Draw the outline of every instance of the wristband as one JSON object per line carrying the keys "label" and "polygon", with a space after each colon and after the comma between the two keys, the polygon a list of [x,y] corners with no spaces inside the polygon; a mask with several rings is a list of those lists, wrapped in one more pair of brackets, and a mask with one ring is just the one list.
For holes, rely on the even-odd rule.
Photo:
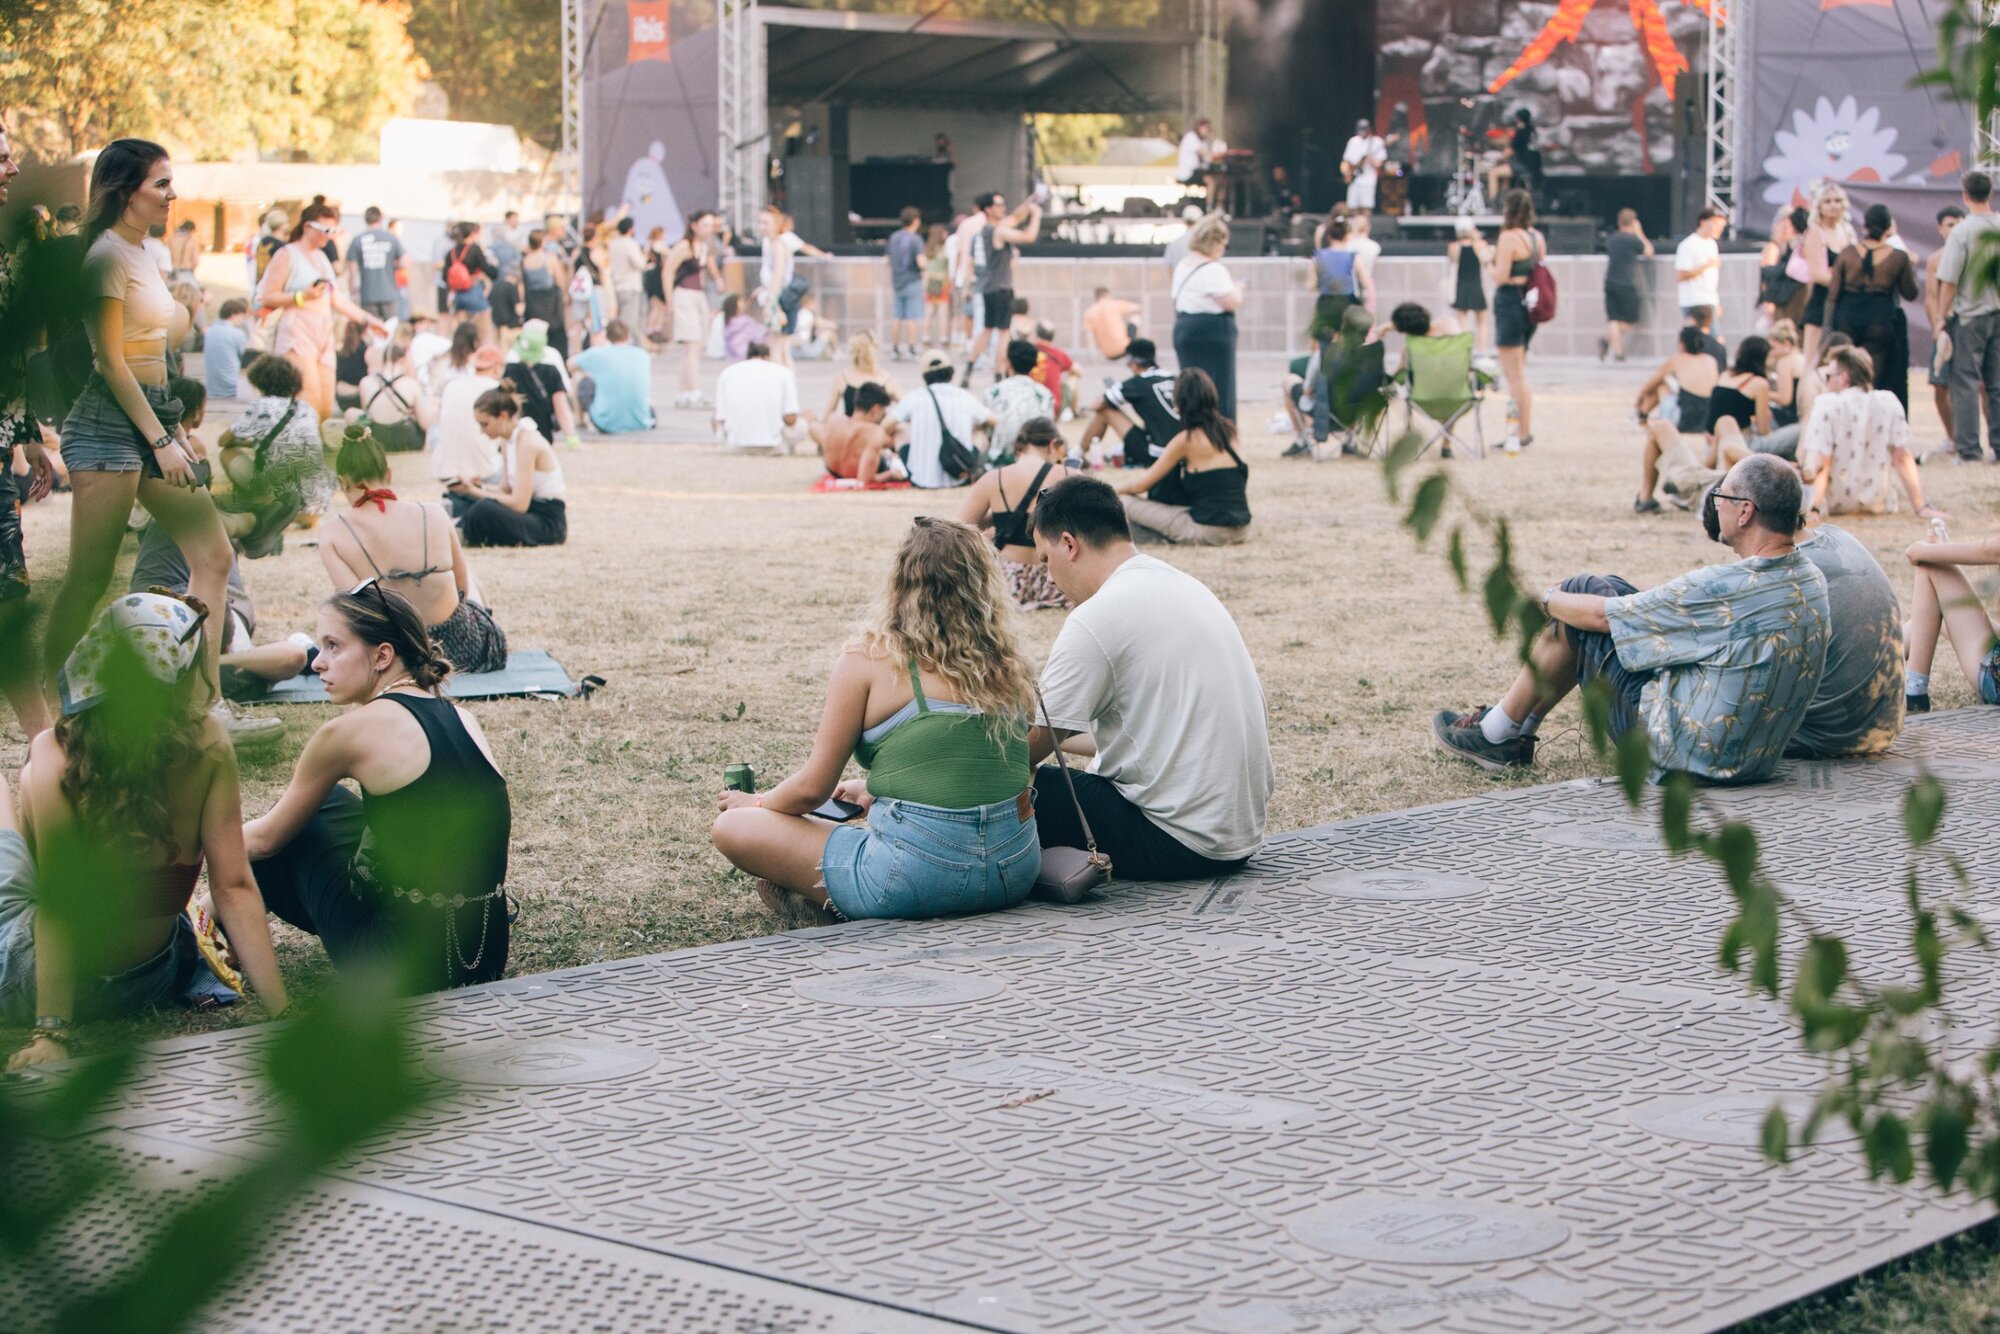
{"label": "wristband", "polygon": [[171,432],[164,434],[150,444],[150,448],[157,452],[177,442],[175,437]]}
{"label": "wristband", "polygon": [[1557,592],[1561,591],[1560,585],[1553,585],[1545,589],[1540,599],[1542,611],[1545,617],[1549,617],[1549,605],[1552,598]]}
{"label": "wristband", "polygon": [[303,307],[307,294],[304,290],[295,294],[295,306]]}
{"label": "wristband", "polygon": [[66,1045],[69,1020],[59,1016],[50,1016],[44,1015],[36,1018],[32,1031],[33,1038],[50,1040],[62,1045]]}

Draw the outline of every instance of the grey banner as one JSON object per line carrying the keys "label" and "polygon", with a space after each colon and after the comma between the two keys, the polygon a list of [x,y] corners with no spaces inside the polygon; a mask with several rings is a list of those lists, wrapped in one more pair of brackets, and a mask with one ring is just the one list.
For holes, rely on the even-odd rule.
{"label": "grey banner", "polygon": [[717,207],[718,65],[713,5],[702,0],[603,0],[587,4],[583,27],[587,51],[583,95],[584,127],[583,196],[586,213],[628,205],[642,239],[657,225],[677,237],[689,212]]}
{"label": "grey banner", "polygon": [[1819,180],[1916,186],[1954,179],[1970,154],[1970,114],[1938,88],[1912,86],[1913,79],[1936,65],[1936,0],[1759,0],[1750,6],[1743,116],[1742,165],[1745,178],[1742,224],[1764,232],[1777,209],[1802,201]]}

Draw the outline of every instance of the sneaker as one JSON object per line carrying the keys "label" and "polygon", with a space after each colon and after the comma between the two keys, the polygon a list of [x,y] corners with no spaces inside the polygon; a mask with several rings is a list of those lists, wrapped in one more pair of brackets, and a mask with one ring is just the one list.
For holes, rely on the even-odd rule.
{"label": "sneaker", "polygon": [[1604,362],[1609,354],[1610,347],[1609,340],[1601,336],[1598,341],[1598,354],[1600,363]]}
{"label": "sneaker", "polygon": [[1466,714],[1444,709],[1433,716],[1433,733],[1440,747],[1487,770],[1499,773],[1532,765],[1535,740],[1533,736],[1519,736],[1498,745],[1487,740],[1481,726],[1486,709],[1482,707]]}
{"label": "sneaker", "polygon": [[1682,511],[1691,511],[1691,500],[1677,491],[1669,494],[1669,502],[1678,509]]}
{"label": "sneaker", "polygon": [[1923,694],[1906,695],[1906,713],[1911,714],[1927,713],[1932,711],[1931,700],[1927,692]]}
{"label": "sneaker", "polygon": [[1509,433],[1503,441],[1503,452],[1508,456],[1516,456],[1520,453],[1523,446],[1522,440],[1518,435]]}
{"label": "sneaker", "polygon": [[1652,514],[1661,512],[1662,506],[1659,500],[1651,497],[1644,497],[1634,500],[1633,509],[1635,514]]}
{"label": "sneaker", "polygon": [[1306,441],[1300,440],[1295,442],[1282,452],[1281,458],[1294,458],[1308,456],[1311,451],[1311,446]]}
{"label": "sneaker", "polygon": [[253,715],[243,712],[232,701],[222,700],[210,709],[210,716],[222,726],[233,747],[240,751],[247,748],[255,749],[273,744],[283,737],[285,730],[284,724],[275,717]]}

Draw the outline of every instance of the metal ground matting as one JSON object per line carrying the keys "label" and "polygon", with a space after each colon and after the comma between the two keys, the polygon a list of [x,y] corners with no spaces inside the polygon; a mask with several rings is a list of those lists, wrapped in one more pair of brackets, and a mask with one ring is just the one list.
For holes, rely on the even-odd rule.
{"label": "metal ground matting", "polygon": [[[1609,784],[1577,782],[1374,816],[1274,840],[1245,872],[1212,885],[1120,885],[1098,902],[955,921],[854,924],[522,978],[427,1001],[427,1064],[463,1090],[318,1190],[290,1217],[255,1273],[220,1297],[211,1327],[237,1329],[905,1330],[959,1326],[1034,1331],[1713,1330],[1854,1275],[1975,1223],[1986,1210],[1865,1178],[1854,1142],[1837,1134],[1779,1169],[1753,1147],[1770,1104],[1808,1101],[1823,1075],[1783,1019],[1714,963],[1730,904],[1717,872],[1696,859],[1670,860]],[[1899,795],[1921,764],[1949,782],[1944,839],[1988,883],[2000,873],[2000,709],[1915,718],[1889,761],[1789,765],[1777,784],[1708,795],[1762,831],[1770,870],[1815,925],[1847,935],[1863,972],[1883,981],[1908,966]],[[171,1184],[257,1144],[271,1114],[242,1091],[259,1034],[251,1030],[160,1044],[143,1087],[104,1134]],[[1954,955],[1951,984],[1965,1032],[1989,1033],[2000,1008],[2000,968]]]}

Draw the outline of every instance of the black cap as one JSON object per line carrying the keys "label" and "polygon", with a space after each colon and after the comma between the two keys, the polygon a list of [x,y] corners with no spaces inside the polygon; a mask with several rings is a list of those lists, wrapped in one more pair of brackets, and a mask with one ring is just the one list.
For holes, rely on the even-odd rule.
{"label": "black cap", "polygon": [[1142,365],[1151,366],[1156,364],[1157,355],[1156,346],[1152,340],[1145,338],[1134,338],[1129,342],[1126,357],[1127,361],[1135,361]]}

